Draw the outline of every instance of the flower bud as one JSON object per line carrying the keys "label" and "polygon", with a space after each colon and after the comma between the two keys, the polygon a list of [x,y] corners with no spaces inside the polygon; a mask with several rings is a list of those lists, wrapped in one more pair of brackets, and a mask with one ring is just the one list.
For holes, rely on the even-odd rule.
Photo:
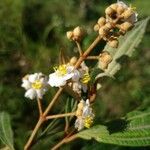
{"label": "flower bud", "polygon": [[134,13],[131,9],[127,9],[122,15],[122,18],[123,16],[126,20],[127,19]]}
{"label": "flower bud", "polygon": [[131,28],[133,25],[129,22],[125,22],[120,25],[120,29],[124,31],[129,31],[127,30],[131,29]]}
{"label": "flower bud", "polygon": [[80,109],[76,111],[76,116],[82,116],[82,109],[81,111]]}
{"label": "flower bud", "polygon": [[107,35],[109,30],[110,29],[105,26],[102,26],[99,30],[99,35],[101,35],[103,37]]}
{"label": "flower bud", "polygon": [[75,65],[77,61],[77,57],[73,57],[71,58],[69,63],[72,65]]}
{"label": "flower bud", "polygon": [[67,38],[70,40],[72,40],[73,36],[73,32],[72,31],[68,31],[66,34]]}
{"label": "flower bud", "polygon": [[102,69],[103,70],[107,69],[107,68],[109,64],[112,60],[112,59],[111,55],[107,52],[106,51],[102,53],[101,53],[99,57],[99,60],[98,67]]}
{"label": "flower bud", "polygon": [[99,26],[100,25],[96,24],[94,26],[94,31],[98,31],[99,30]]}
{"label": "flower bud", "polygon": [[123,13],[125,10],[126,9],[122,6],[120,4],[117,8],[117,12],[119,15]]}
{"label": "flower bud", "polygon": [[117,39],[113,39],[115,40],[110,40],[108,43],[109,46],[113,48],[117,48],[118,47],[118,43],[119,43]]}
{"label": "flower bud", "polygon": [[74,28],[73,32],[74,36],[81,37],[83,35],[83,31],[81,27],[77,26],[79,27]]}
{"label": "flower bud", "polygon": [[105,24],[105,27],[109,29],[112,29],[112,26],[110,22],[109,22]]}
{"label": "flower bud", "polygon": [[98,23],[100,27],[104,25],[105,25],[106,21],[107,20],[103,17],[101,17],[98,19]]}
{"label": "flower bud", "polygon": [[115,4],[111,4],[110,7],[114,10],[116,11],[118,6],[117,3],[113,3]]}
{"label": "flower bud", "polygon": [[78,104],[78,109],[82,110],[84,106],[84,105],[83,101],[79,101],[81,102]]}
{"label": "flower bud", "polygon": [[110,16],[115,12],[114,9],[110,8],[112,7],[107,7],[105,10],[106,15]]}

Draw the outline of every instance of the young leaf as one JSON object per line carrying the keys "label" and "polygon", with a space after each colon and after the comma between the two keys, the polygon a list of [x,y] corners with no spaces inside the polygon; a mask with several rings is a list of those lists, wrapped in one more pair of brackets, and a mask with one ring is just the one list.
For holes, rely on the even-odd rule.
{"label": "young leaf", "polygon": [[121,68],[120,62],[119,64],[119,59],[122,59],[120,58],[124,56],[128,56],[130,57],[135,49],[139,44],[140,43],[145,31],[147,23],[148,23],[149,17],[137,23],[133,29],[126,34],[126,35],[119,38],[119,47],[117,49],[113,48],[112,48],[108,45],[105,46],[104,51],[108,51],[111,55],[113,59],[111,63],[109,64],[107,69],[105,71],[108,75],[112,76],[116,74],[115,73]]}
{"label": "young leaf", "polygon": [[14,150],[13,143],[14,143],[13,140],[13,132],[11,128],[11,125],[10,118],[9,114],[5,112],[1,112],[0,115],[0,138],[2,142],[6,145],[12,150]]}
{"label": "young leaf", "polygon": [[149,146],[150,144],[150,109],[143,111],[135,111],[128,114],[127,115],[125,118],[108,123],[106,126],[102,125],[97,125],[89,129],[83,131],[77,134],[77,136],[81,138],[88,139],[94,138],[96,141],[104,143],[114,144],[124,146]]}

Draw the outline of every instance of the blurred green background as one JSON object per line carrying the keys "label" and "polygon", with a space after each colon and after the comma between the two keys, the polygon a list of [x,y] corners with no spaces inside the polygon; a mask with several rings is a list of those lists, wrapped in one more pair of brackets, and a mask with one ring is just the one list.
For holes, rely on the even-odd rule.
{"label": "blurred green background", "polygon": [[[12,123],[15,137],[15,144],[17,149],[21,150],[26,138],[26,133],[31,133],[28,131],[33,128],[38,118],[38,112],[36,109],[36,101],[32,101],[24,98],[24,89],[20,88],[22,78],[25,74],[37,72],[42,72],[48,75],[53,70],[53,66],[58,63],[58,54],[61,49],[69,56],[77,55],[77,50],[74,43],[68,41],[66,37],[66,32],[74,27],[79,25],[85,28],[88,34],[82,44],[84,50],[87,47],[96,35],[93,30],[93,27],[99,17],[104,15],[104,11],[107,6],[116,1],[114,0],[0,0],[0,111],[5,111],[9,112],[12,118]],[[150,93],[150,43],[150,25],[148,25],[146,33],[141,43],[138,47],[132,58],[124,64],[121,70],[117,74],[115,79],[106,79],[102,81],[103,86],[99,92],[97,100],[95,104],[95,112],[97,112],[98,119],[103,120],[110,120],[122,116],[128,112],[142,105],[149,105]],[[150,15],[149,7],[150,5],[150,0],[125,0],[130,4],[136,7],[140,19],[144,18]],[[48,98],[52,97],[56,89],[52,89],[45,97],[43,102],[44,108],[48,102]],[[97,142],[92,143],[81,140],[80,143],[80,148],[87,149],[84,145],[88,145],[89,147]],[[102,144],[98,148],[105,149],[127,149],[122,147],[106,146]],[[57,105],[55,112],[60,110],[59,104],[65,104],[65,94],[64,97]]]}

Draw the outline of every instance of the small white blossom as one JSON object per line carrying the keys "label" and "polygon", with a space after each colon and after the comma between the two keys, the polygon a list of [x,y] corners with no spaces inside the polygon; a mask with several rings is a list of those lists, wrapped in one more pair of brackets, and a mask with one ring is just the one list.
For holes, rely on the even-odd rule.
{"label": "small white blossom", "polygon": [[76,69],[74,69],[74,67],[70,65],[61,65],[57,68],[55,68],[55,72],[49,75],[49,79],[48,84],[49,82],[50,86],[54,87],[58,87],[63,86],[67,83],[67,80],[72,79],[72,81],[78,81],[80,77],[80,74],[78,70]]}
{"label": "small white blossom", "polygon": [[22,83],[21,87],[25,88],[26,92],[25,93],[25,97],[32,99],[37,98],[43,99],[42,98],[43,96],[47,90],[48,85],[47,82],[47,78],[41,73],[33,73],[35,74],[26,75],[22,80],[23,83]]}
{"label": "small white blossom", "polygon": [[86,102],[82,100],[80,102],[78,105],[77,112],[76,114],[77,118],[75,122],[75,128],[79,131],[83,129],[84,127],[89,128],[90,128],[93,122],[94,116],[96,115],[94,115],[91,107],[90,106],[89,100],[87,98]]}

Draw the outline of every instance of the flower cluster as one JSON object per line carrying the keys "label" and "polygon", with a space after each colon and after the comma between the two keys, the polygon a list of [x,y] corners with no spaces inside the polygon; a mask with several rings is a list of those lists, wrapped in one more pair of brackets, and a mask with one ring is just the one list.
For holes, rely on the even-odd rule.
{"label": "flower cluster", "polygon": [[71,87],[72,87],[73,91],[78,92],[76,93],[81,94],[82,91],[86,92],[88,83],[90,80],[89,70],[87,66],[86,66],[84,62],[80,65],[79,69],[75,69],[73,65],[73,61],[71,58],[70,63],[66,64],[59,65],[58,67],[54,67],[54,71],[56,72],[50,74],[48,80],[48,77],[47,77],[41,73],[35,73],[30,75],[26,75],[22,80],[22,87],[26,89],[27,91],[24,96],[31,99],[38,98],[42,99],[43,96],[47,90],[49,84],[52,87],[59,87],[67,85]]}
{"label": "flower cluster", "polygon": [[127,6],[124,2],[120,1],[117,1],[119,2],[113,4],[106,8],[105,12],[106,16],[107,17],[100,17],[97,22],[95,26],[94,25],[94,30],[99,32],[99,35],[106,41],[108,41],[109,46],[113,47],[114,48],[118,47],[118,38],[119,36],[124,34],[133,27],[135,23],[137,20],[137,16],[138,14],[136,13],[134,8]]}
{"label": "flower cluster", "polygon": [[[94,59],[98,60],[98,67],[104,71],[108,68],[108,65],[112,62],[112,58],[109,52],[105,51],[101,52],[98,56],[89,56],[90,53],[99,42],[100,40],[104,40],[108,42],[109,46],[114,48],[118,47],[118,40],[119,36],[123,35],[132,28],[137,20],[137,14],[132,6],[127,6],[123,1],[119,1],[113,4],[106,8],[105,13],[105,17],[100,17],[94,27],[94,31],[98,31],[99,35],[92,44],[88,47],[86,51],[82,51],[80,43],[83,37],[84,33],[82,28],[78,26],[71,31],[67,31],[67,38],[72,41],[76,42],[80,56],[78,59],[74,56],[68,62],[54,67],[54,72],[46,76],[41,73],[37,73],[26,75],[22,80],[22,87],[26,89],[25,96],[30,99],[38,98],[38,103],[40,114],[42,114],[42,108],[39,100],[43,98],[43,96],[48,89],[48,87],[67,87],[68,89],[72,89],[71,93],[75,93],[80,101],[77,107],[76,112],[72,112],[67,114],[55,115],[53,117],[49,116],[49,117],[46,116],[49,112],[52,106],[59,96],[63,90],[63,88],[59,88],[58,92],[56,94],[50,104],[44,112],[45,118],[48,119],[55,117],[75,115],[77,117],[75,123],[75,128],[79,131],[85,128],[89,128],[92,126],[93,122],[95,116],[91,107],[90,102],[94,101],[97,93],[98,83],[96,80],[90,82],[91,78],[89,72],[90,72],[88,67],[85,63],[85,59]],[[105,72],[101,72],[103,73],[97,74],[101,77],[105,75]],[[84,97],[85,101],[84,102],[82,95],[86,96]],[[92,79],[94,78],[92,75]]]}
{"label": "flower cluster", "polygon": [[71,40],[80,42],[80,41],[82,38],[84,34],[84,32],[82,28],[78,26],[79,27],[74,28],[74,30],[72,31],[68,31],[66,34],[68,39]]}
{"label": "flower cluster", "polygon": [[82,100],[80,101],[77,108],[76,115],[77,118],[75,122],[75,128],[79,131],[83,129],[84,127],[89,128],[90,128],[93,123],[94,115],[94,114],[91,107],[90,106],[89,100],[87,99],[86,101]]}

